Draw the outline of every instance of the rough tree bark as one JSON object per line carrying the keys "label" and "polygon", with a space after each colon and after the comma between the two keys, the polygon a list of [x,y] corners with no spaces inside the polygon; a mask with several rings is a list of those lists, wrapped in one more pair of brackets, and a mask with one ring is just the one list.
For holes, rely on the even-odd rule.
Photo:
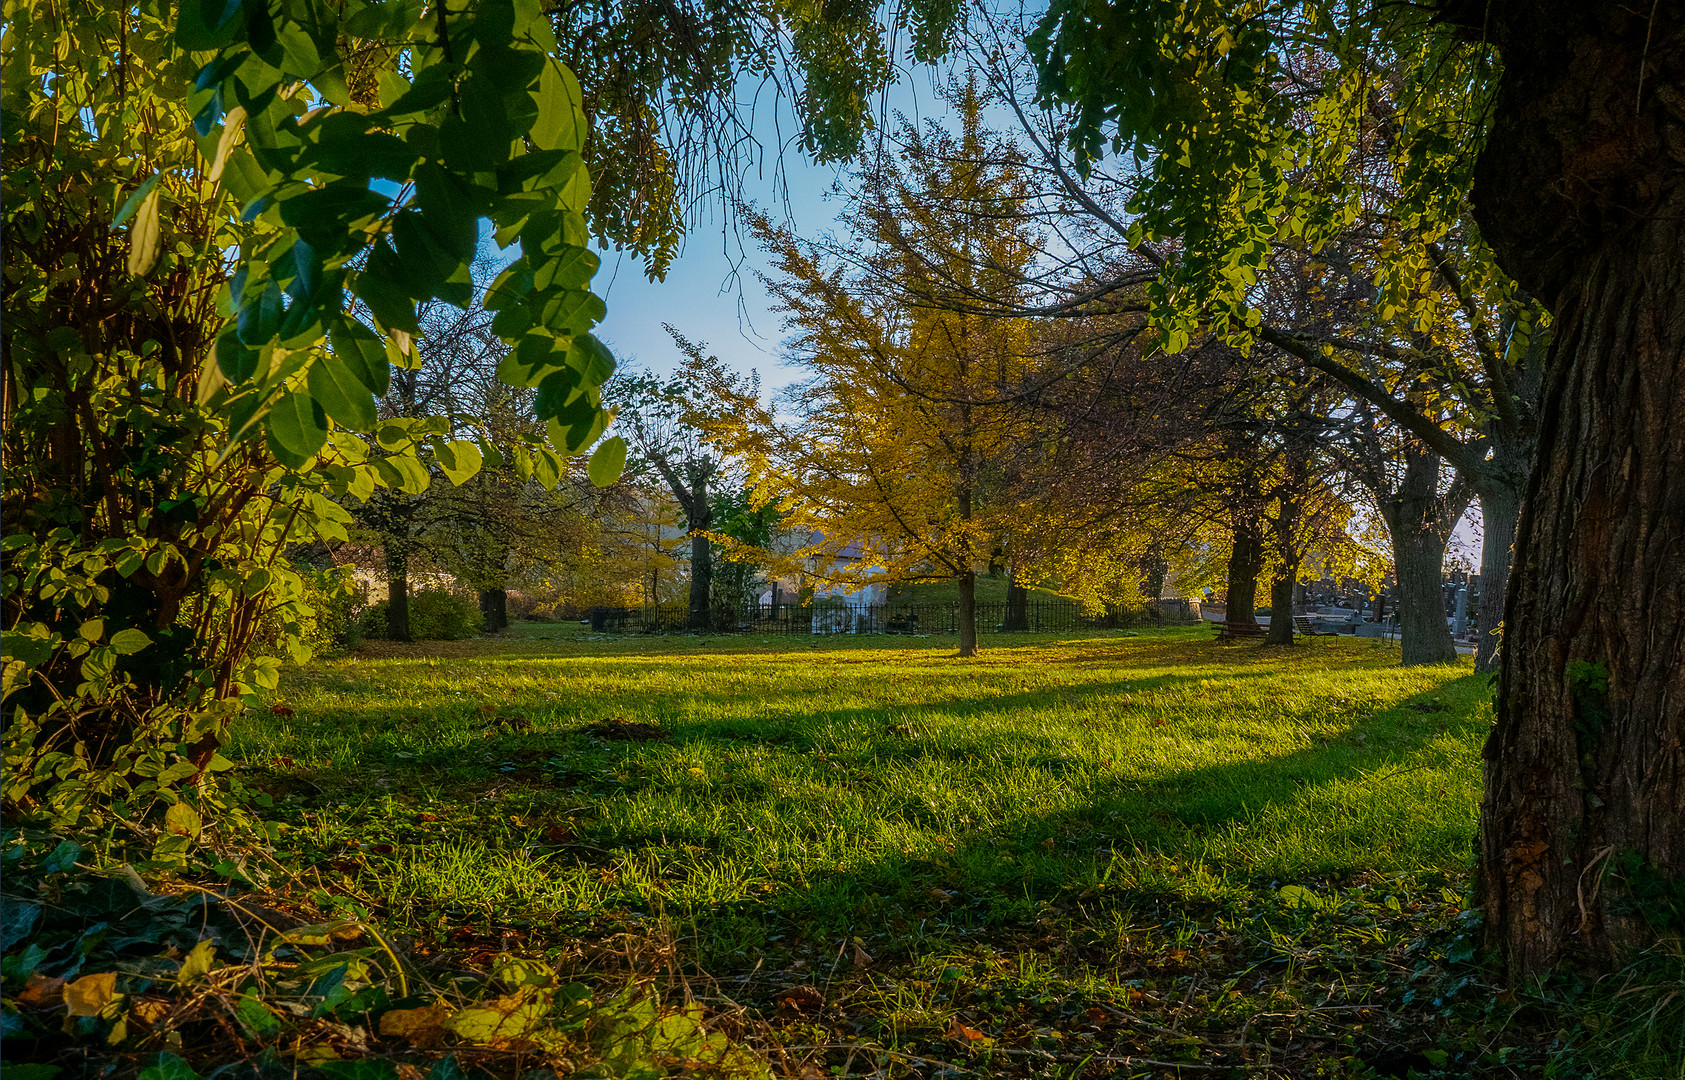
{"label": "rough tree bark", "polygon": [[1405,450],[1405,472],[1389,496],[1377,499],[1391,539],[1396,587],[1396,611],[1400,622],[1402,663],[1406,666],[1454,662],[1457,658],[1454,641],[1445,620],[1442,583],[1444,554],[1451,534],[1474,495],[1460,474],[1445,492],[1441,492],[1442,459],[1425,446],[1412,442]]}
{"label": "rough tree bark", "polygon": [[1284,478],[1275,490],[1277,510],[1270,525],[1278,568],[1271,585],[1271,619],[1265,644],[1290,647],[1294,644],[1293,605],[1294,589],[1303,556],[1300,531],[1309,476],[1309,461],[1299,440],[1291,436],[1284,459]]}
{"label": "rough tree bark", "polygon": [[485,632],[494,632],[507,628],[508,624],[507,609],[507,590],[500,587],[481,590],[479,594],[479,605],[483,619],[483,628]]}
{"label": "rough tree bark", "polygon": [[1002,629],[1008,632],[1024,632],[1029,630],[1027,611],[1028,591],[1018,582],[1016,574],[1009,571],[1005,610]]}
{"label": "rough tree bark", "polygon": [[1513,980],[1527,979],[1566,961],[1591,970],[1608,969],[1681,928],[1658,900],[1685,892],[1685,9],[1676,4],[1512,3],[1445,3],[1444,15],[1499,47],[1504,72],[1472,195],[1478,221],[1504,269],[1546,303],[1556,316],[1540,410],[1540,456],[1522,504],[1506,611],[1495,724],[1487,745],[1479,861],[1489,943],[1501,951]]}
{"label": "rough tree bark", "polygon": [[1232,546],[1227,568],[1225,621],[1232,623],[1248,623],[1256,625],[1256,583],[1263,564],[1264,551],[1260,524],[1256,519],[1244,514],[1236,514],[1232,521]]}
{"label": "rough tree bark", "polygon": [[976,605],[975,595],[976,575],[975,571],[966,571],[958,576],[958,618],[959,656],[965,658],[974,657],[977,648]]}
{"label": "rough tree bark", "polygon": [[1502,485],[1480,491],[1483,532],[1479,599],[1475,622],[1476,642],[1475,664],[1478,672],[1496,671],[1505,598],[1512,565],[1512,553],[1520,504],[1521,490],[1519,486]]}
{"label": "rough tree bark", "polygon": [[694,633],[705,633],[711,631],[712,545],[705,531],[712,526],[712,508],[707,495],[708,470],[698,470],[693,478],[685,510],[691,539],[691,574],[689,592],[689,630]]}

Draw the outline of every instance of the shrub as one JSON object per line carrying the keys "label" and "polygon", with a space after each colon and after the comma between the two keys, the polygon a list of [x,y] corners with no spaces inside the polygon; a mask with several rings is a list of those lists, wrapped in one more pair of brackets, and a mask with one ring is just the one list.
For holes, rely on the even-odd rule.
{"label": "shrub", "polygon": [[323,569],[298,568],[304,587],[304,601],[313,610],[303,635],[315,656],[331,656],[358,647],[363,635],[359,614],[367,602],[366,592],[355,580],[353,569],[347,565]]}
{"label": "shrub", "polygon": [[[411,594],[409,603],[411,640],[458,640],[478,634],[483,626],[483,616],[474,600],[442,588],[424,588]],[[384,601],[370,607],[363,616],[361,627],[364,636],[373,639],[384,639],[390,636],[388,621],[388,603]]]}

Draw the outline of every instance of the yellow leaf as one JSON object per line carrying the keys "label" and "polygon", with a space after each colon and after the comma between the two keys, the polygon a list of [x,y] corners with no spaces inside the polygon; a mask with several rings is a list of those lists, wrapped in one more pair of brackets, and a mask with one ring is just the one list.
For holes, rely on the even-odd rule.
{"label": "yellow leaf", "polygon": [[219,139],[211,169],[207,178],[213,182],[219,181],[237,136],[243,125],[246,114],[244,107],[238,105],[227,111],[222,132]]}
{"label": "yellow leaf", "polygon": [[545,1011],[546,1003],[542,997],[530,997],[523,992],[499,997],[481,1006],[462,1009],[445,1022],[446,1029],[466,1040],[485,1043],[519,1038],[532,1029],[542,1017]]}
{"label": "yellow leaf", "polygon": [[203,825],[199,814],[193,807],[184,802],[174,804],[166,811],[164,823],[167,832],[197,840]]}
{"label": "yellow leaf", "polygon": [[116,972],[104,972],[85,976],[64,987],[64,1000],[71,1017],[97,1016],[120,997],[115,992]]}
{"label": "yellow leaf", "polygon": [[141,276],[150,271],[156,261],[160,246],[161,234],[160,208],[161,190],[155,187],[147,196],[135,216],[129,232],[129,249],[126,266],[127,272],[133,276]]}
{"label": "yellow leaf", "polygon": [[390,1010],[381,1016],[379,1030],[380,1036],[405,1039],[417,1047],[437,1046],[442,1039],[446,1022],[450,1019],[451,1013],[449,1006],[442,1002],[436,1002],[432,1005],[413,1009]]}
{"label": "yellow leaf", "polygon": [[335,940],[351,940],[361,936],[364,928],[354,919],[337,919],[322,923],[298,927],[287,931],[280,936],[284,943],[307,945],[329,945]]}
{"label": "yellow leaf", "polygon": [[184,985],[203,977],[210,971],[215,959],[215,949],[211,940],[207,939],[199,942],[187,955],[177,976],[178,983]]}

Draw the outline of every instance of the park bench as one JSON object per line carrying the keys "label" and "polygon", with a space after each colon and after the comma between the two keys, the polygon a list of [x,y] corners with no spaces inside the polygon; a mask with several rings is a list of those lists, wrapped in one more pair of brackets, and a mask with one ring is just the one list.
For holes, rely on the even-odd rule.
{"label": "park bench", "polygon": [[1252,622],[1232,622],[1226,621],[1218,624],[1219,628],[1216,640],[1222,642],[1251,638],[1264,637],[1267,633],[1267,628]]}
{"label": "park bench", "polygon": [[1308,616],[1296,615],[1292,617],[1295,632],[1302,635],[1311,636],[1336,636],[1338,631],[1328,630],[1318,630]]}

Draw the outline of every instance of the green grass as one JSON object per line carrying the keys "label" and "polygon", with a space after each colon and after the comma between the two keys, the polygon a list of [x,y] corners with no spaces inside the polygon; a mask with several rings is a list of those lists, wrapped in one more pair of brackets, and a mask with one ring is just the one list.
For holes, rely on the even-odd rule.
{"label": "green grass", "polygon": [[[1290,650],[1213,644],[1205,627],[1070,638],[990,636],[980,657],[962,662],[945,639],[608,638],[552,623],[522,626],[503,639],[375,650],[288,674],[274,702],[287,710],[244,725],[230,751],[289,825],[283,861],[312,862],[319,880],[402,925],[417,956],[473,965],[504,949],[541,954],[586,976],[649,961],[711,988],[703,999],[736,1008],[757,1046],[792,1047],[833,1070],[864,1047],[904,1070],[1069,1075],[1147,1075],[1104,1060],[1125,1057],[1286,1067],[1295,1075],[1367,1075],[1400,1048],[1433,1050],[1450,1075],[1511,1075],[1504,1034],[1521,1020],[1491,1020],[1492,997],[1472,975],[1446,991],[1448,966],[1469,953],[1462,925],[1491,689],[1465,666],[1400,669],[1395,648],[1326,638]],[[818,1016],[779,1008],[777,994],[800,982],[821,988],[827,1003]],[[660,729],[651,741],[611,739],[628,722]]]}

